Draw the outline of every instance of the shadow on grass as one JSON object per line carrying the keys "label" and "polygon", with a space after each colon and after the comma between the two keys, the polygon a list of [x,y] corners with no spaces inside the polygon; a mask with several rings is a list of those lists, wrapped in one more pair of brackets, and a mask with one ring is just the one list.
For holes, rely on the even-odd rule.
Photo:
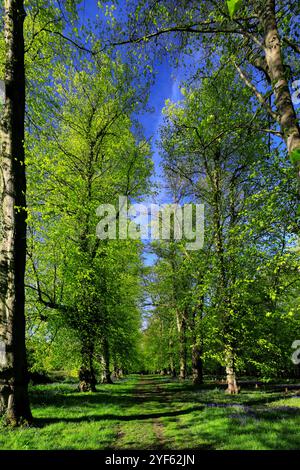
{"label": "shadow on grass", "polygon": [[[46,391],[42,390],[31,392],[31,403],[38,406],[52,406],[75,407],[85,405],[97,405],[106,403],[119,406],[123,409],[142,403],[155,402],[168,404],[170,401],[175,405],[177,401],[183,403],[187,400],[191,402],[198,400],[198,397],[191,397],[187,395],[190,391],[201,392],[203,389],[182,387],[176,390],[153,390],[153,386],[151,390],[145,390],[145,388],[136,390],[137,394],[119,390],[98,390],[94,393],[80,393],[76,390],[66,390],[55,389]],[[222,395],[215,398],[213,397],[199,396],[199,402],[205,406],[213,405],[212,400],[218,406],[234,406],[242,404],[246,406],[265,404],[272,402],[279,401],[287,397],[281,394],[274,396],[265,396],[250,399],[241,395],[235,396],[230,396]],[[223,401],[226,396],[226,402]]]}
{"label": "shadow on grass", "polygon": [[62,418],[64,417],[54,418],[39,418],[35,419],[35,424],[39,427],[55,423],[62,422],[78,423],[88,421],[102,421],[109,420],[121,422],[138,421],[158,419],[161,418],[176,417],[189,414],[198,411],[202,411],[206,408],[202,404],[201,406],[189,408],[184,410],[168,411],[164,412],[150,413],[143,413],[128,415],[103,414],[99,415],[93,415],[78,417]]}
{"label": "shadow on grass", "polygon": [[[142,382],[133,390],[127,390],[116,384],[112,387],[104,386],[102,390],[99,386],[96,393],[88,394],[79,393],[76,388],[59,386],[44,390],[34,390],[32,394],[32,403],[41,408],[45,406],[68,408],[76,407],[81,408],[80,415],[85,407],[90,414],[83,416],[67,416],[36,418],[35,425],[40,428],[57,423],[76,423],[114,421],[116,423],[151,420],[166,418],[176,419],[186,415],[191,415],[191,422],[201,420],[201,414],[193,418],[192,414],[214,408],[229,408],[237,406],[243,409],[249,419],[253,419],[259,422],[264,422],[271,426],[274,421],[280,421],[300,416],[300,409],[285,407],[266,408],[262,410],[257,410],[251,406],[263,405],[284,399],[283,395],[255,397],[251,399],[240,395],[238,399],[234,397],[227,397],[225,403],[223,395],[218,398],[201,396],[200,392],[213,391],[217,388],[214,383],[201,386],[195,386],[189,383],[175,382],[171,380],[157,380],[153,378],[146,379],[142,377]],[[130,415],[130,409],[150,402],[161,405],[158,411],[154,410],[145,413],[141,406],[141,413],[137,413],[135,408]],[[280,430],[281,448],[299,445],[299,439],[293,437],[293,443],[284,437],[284,432],[290,431],[290,426],[285,430]],[[119,407],[120,414],[108,413],[99,414],[97,407],[101,405],[105,412],[105,405]],[[237,421],[233,418],[230,423],[230,428],[226,431],[236,433]],[[199,392],[199,403],[197,403],[198,396],[189,396],[189,392]],[[262,442],[267,439],[263,435],[256,438]],[[188,408],[180,409],[183,404],[190,404]],[[172,404],[173,409],[169,411],[167,407]],[[208,436],[210,441],[209,446],[213,436]],[[270,445],[265,441],[266,448]],[[216,443],[210,448],[215,448]],[[177,404],[179,408],[174,410]],[[262,393],[266,393],[265,389]]]}

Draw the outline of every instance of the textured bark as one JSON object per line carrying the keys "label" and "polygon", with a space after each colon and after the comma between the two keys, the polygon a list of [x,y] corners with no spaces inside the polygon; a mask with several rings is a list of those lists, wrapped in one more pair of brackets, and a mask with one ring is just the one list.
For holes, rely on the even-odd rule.
{"label": "textured bark", "polygon": [[79,384],[78,388],[80,392],[96,392],[96,383],[97,383],[96,379],[93,365],[94,347],[90,341],[83,339],[82,346],[81,354],[82,358],[82,363],[81,367],[79,371]]}
{"label": "textured bark", "polygon": [[123,376],[123,372],[121,368],[116,364],[114,365],[113,374],[116,379],[121,379]]}
{"label": "textured bark", "polygon": [[202,326],[203,314],[204,300],[204,296],[201,296],[197,307],[194,311],[192,315],[191,323],[192,345],[192,380],[195,385],[203,383],[203,362],[202,358],[203,350],[203,339]]}
{"label": "textured bark", "polygon": [[183,317],[178,313],[177,323],[178,327],[179,339],[179,365],[180,369],[179,374],[179,378],[182,380],[186,379],[187,375],[187,354],[186,333],[186,321],[184,317]]}
{"label": "textured bark", "polygon": [[26,255],[26,187],[24,145],[25,85],[24,48],[23,26],[25,15],[23,0],[4,0],[5,14],[4,20],[5,34],[6,59],[5,68],[5,102],[1,125],[1,215],[0,272],[0,386],[0,412],[5,415],[7,423],[13,425],[18,425],[32,420],[28,396],[28,378],[26,358],[25,335],[25,316],[24,312],[25,298],[24,282]]}
{"label": "textured bark", "polygon": [[95,392],[96,390],[96,381],[93,369],[89,367],[82,365],[79,371],[79,384],[78,388],[80,392]]}
{"label": "textured bark", "polygon": [[176,370],[174,362],[174,346],[172,338],[170,338],[169,343],[169,375],[173,376],[171,377],[176,377]]}
{"label": "textured bark", "polygon": [[108,338],[104,338],[102,348],[102,366],[103,366],[101,383],[104,384],[112,384],[110,369],[110,360],[109,345],[107,339]]}
{"label": "textured bark", "polygon": [[239,388],[237,384],[236,377],[235,369],[234,356],[232,349],[228,347],[225,352],[226,368],[226,374],[227,386],[226,393],[231,394],[238,394],[240,389]]}
{"label": "textured bark", "polygon": [[203,382],[203,368],[202,353],[202,349],[199,345],[195,344],[192,347],[192,378],[193,382],[195,385],[202,384]]}
{"label": "textured bark", "polygon": [[[217,164],[217,168],[215,170],[212,178],[214,195],[214,218],[213,216],[215,234],[216,252],[218,258],[220,274],[220,284],[223,300],[221,319],[223,324],[224,352],[226,369],[227,383],[228,387],[226,392],[232,394],[238,393],[239,389],[237,385],[234,363],[234,349],[232,346],[232,331],[231,320],[229,312],[231,307],[227,289],[228,285],[228,276],[226,270],[226,266],[224,244],[221,220],[221,182],[220,171]],[[218,153],[216,156],[217,163],[219,159]]]}
{"label": "textured bark", "polygon": [[[285,66],[283,61],[281,45],[281,39],[278,30],[276,17],[275,0],[266,0],[264,7],[260,13],[260,20],[264,30],[264,45],[267,68],[267,72],[270,78],[276,99],[276,104],[279,115],[281,128],[287,147],[290,156],[294,150],[300,149],[300,129],[288,83]],[[300,177],[300,162],[297,162],[298,177]]]}

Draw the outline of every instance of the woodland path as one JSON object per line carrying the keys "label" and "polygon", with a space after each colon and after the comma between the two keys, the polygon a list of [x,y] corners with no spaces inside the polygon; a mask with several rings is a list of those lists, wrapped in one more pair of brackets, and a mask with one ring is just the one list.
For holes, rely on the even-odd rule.
{"label": "woodland path", "polygon": [[200,386],[194,386],[190,380],[182,381],[168,377],[156,375],[132,375],[117,381],[113,384],[98,385],[95,393],[79,393],[76,383],[56,383],[33,386],[30,391],[34,420],[34,426],[24,429],[12,430],[2,427],[0,434],[0,448],[4,450],[14,449],[41,450],[103,449],[110,450],[156,450],[161,451],[189,449],[198,450],[231,449],[250,450],[291,450],[300,448],[300,401],[299,384],[259,384],[243,382],[240,395],[232,396],[224,394],[226,385],[218,381],[208,382]]}
{"label": "woodland path", "polygon": [[132,397],[137,413],[133,415],[124,431],[124,425],[120,426],[118,437],[115,448],[125,448],[144,449],[149,448],[164,449],[166,442],[163,423],[161,421],[161,417],[176,415],[176,406],[172,405],[172,395],[164,390],[162,386],[162,381],[158,379],[148,378],[142,376],[132,392]]}

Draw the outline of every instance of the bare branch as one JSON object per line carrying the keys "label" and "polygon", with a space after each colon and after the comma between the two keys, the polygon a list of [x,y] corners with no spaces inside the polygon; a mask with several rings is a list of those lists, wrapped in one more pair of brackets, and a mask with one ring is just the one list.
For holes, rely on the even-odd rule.
{"label": "bare branch", "polygon": [[71,43],[73,45],[78,49],[88,53],[92,55],[96,55],[97,53],[97,52],[87,48],[80,44],[79,44],[69,37],[65,35],[59,31],[53,31],[46,28],[43,30],[51,34],[54,34],[59,36],[66,41]]}
{"label": "bare branch", "polygon": [[[248,32],[243,29],[238,29],[230,27],[207,27],[208,23],[204,22],[193,25],[171,26],[172,27],[162,29],[145,35],[140,37],[131,37],[123,41],[116,42],[109,44],[112,46],[124,45],[129,44],[137,44],[146,41],[148,41],[156,37],[166,34],[174,32],[183,32],[199,34],[215,34],[219,33],[230,34],[234,33],[248,36],[250,32]],[[203,28],[198,28],[194,26],[203,26]]]}

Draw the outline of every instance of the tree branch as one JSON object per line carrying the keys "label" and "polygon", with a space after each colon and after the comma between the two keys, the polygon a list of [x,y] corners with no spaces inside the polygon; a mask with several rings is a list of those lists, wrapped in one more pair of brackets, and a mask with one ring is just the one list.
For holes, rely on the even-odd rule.
{"label": "tree branch", "polygon": [[[243,29],[239,29],[219,27],[212,28],[210,27],[203,27],[209,24],[204,22],[195,25],[191,25],[173,26],[156,31],[137,38],[131,37],[123,41],[116,42],[109,44],[112,46],[116,46],[130,44],[135,44],[140,43],[144,41],[148,41],[156,37],[166,34],[174,32],[185,32],[199,34],[214,34],[219,33],[230,34],[234,33],[248,36],[249,32],[244,31]],[[195,28],[195,26],[201,26],[202,24],[203,28]]]}
{"label": "tree branch", "polygon": [[71,43],[73,45],[78,49],[91,54],[91,55],[95,55],[98,53],[79,44],[69,37],[58,31],[53,31],[46,28],[43,30],[49,33],[57,35],[59,36],[66,41]]}
{"label": "tree branch", "polygon": [[270,105],[266,102],[266,98],[260,93],[256,87],[250,80],[235,61],[233,61],[233,63],[239,74],[241,78],[252,92],[253,92],[260,103],[265,109],[268,113],[276,122],[280,122],[279,115],[275,112],[274,112]]}
{"label": "tree branch", "polygon": [[284,37],[283,36],[283,41],[294,50],[294,52],[298,53],[299,55],[300,53],[300,45],[297,44],[288,38]]}

